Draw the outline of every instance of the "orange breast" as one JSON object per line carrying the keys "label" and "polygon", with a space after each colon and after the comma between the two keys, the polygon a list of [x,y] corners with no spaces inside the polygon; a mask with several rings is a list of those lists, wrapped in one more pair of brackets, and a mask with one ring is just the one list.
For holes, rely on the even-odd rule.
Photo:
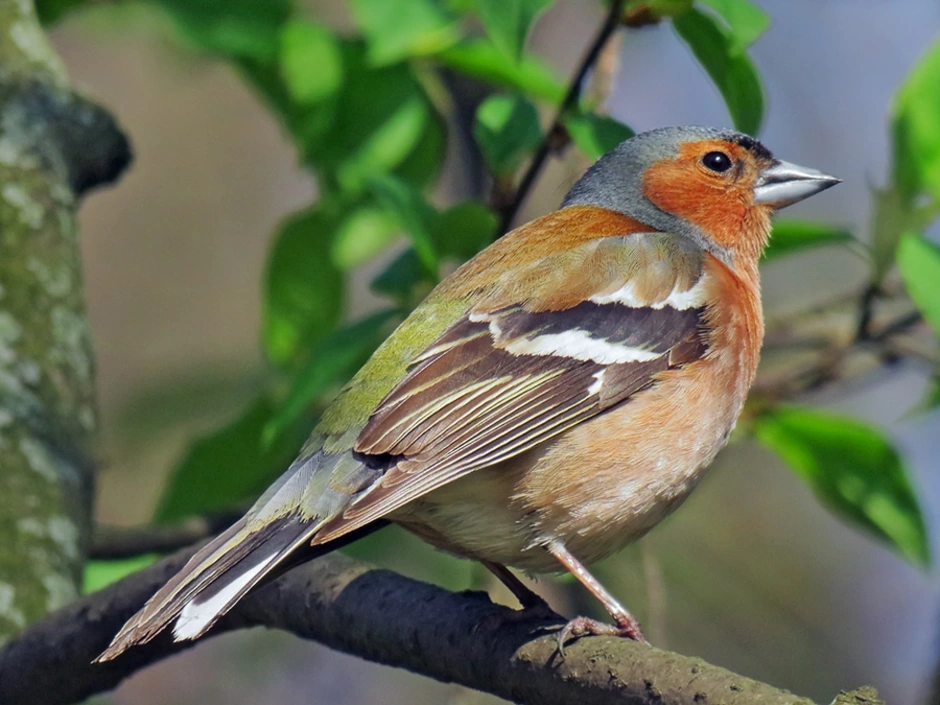
{"label": "orange breast", "polygon": [[543,550],[532,547],[559,538],[579,559],[589,562],[603,558],[648,531],[686,497],[730,435],[754,377],[763,330],[758,287],[711,257],[706,264],[712,291],[710,354],[700,361],[663,373],[656,384],[615,408],[522,455],[491,468],[479,470],[433,493],[408,509],[407,521],[438,537],[435,543],[456,553],[536,571],[556,570],[555,561]]}

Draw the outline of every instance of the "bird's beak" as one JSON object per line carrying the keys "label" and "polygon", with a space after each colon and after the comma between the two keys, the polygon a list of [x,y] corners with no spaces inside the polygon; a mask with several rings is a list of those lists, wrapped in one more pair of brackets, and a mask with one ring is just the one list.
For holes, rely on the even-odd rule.
{"label": "bird's beak", "polygon": [[822,172],[776,159],[773,164],[762,171],[759,175],[754,188],[754,202],[769,205],[779,209],[793,204],[840,183],[841,179],[826,174]]}

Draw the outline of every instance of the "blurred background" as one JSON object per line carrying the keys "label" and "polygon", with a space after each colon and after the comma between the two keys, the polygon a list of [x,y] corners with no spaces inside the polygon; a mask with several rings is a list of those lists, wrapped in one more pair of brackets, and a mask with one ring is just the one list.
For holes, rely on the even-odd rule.
{"label": "blurred background", "polygon": [[[159,16],[134,5],[103,7],[72,14],[51,32],[74,83],[114,112],[132,139],[137,160],[119,185],[90,197],[80,212],[89,308],[97,344],[99,391],[104,433],[97,511],[101,522],[130,525],[149,521],[168,473],[191,439],[233,417],[260,389],[264,366],[259,342],[260,282],[272,232],[282,218],[312,201],[316,184],[299,166],[289,138],[230,67],[191,53],[171,39]],[[721,455],[706,481],[681,510],[640,543],[605,563],[600,571],[612,590],[642,618],[654,643],[828,703],[840,688],[874,684],[890,705],[914,705],[927,699],[938,652],[938,579],[832,517],[777,457],[749,442],[737,442]],[[841,176],[846,183],[790,213],[850,227],[863,238],[871,211],[871,187],[884,181],[888,165],[887,110],[898,85],[940,30],[940,5],[934,0],[762,0],[773,24],[750,50],[765,82],[768,106],[762,139],[778,156]],[[219,637],[140,673],[98,703],[126,704],[483,703],[492,698],[364,662],[285,635],[255,631]],[[607,109],[638,131],[666,124],[731,124],[721,97],[668,24],[622,34]],[[886,428],[906,458],[935,543],[940,515],[940,414],[906,415],[921,394],[930,370],[912,363],[886,367],[808,398],[808,402],[849,412]],[[861,285],[868,270],[864,261],[845,248],[831,248],[772,262],[764,270],[765,304],[772,318]],[[563,78],[569,76],[604,14],[600,3],[559,0],[536,26],[530,44]],[[399,537],[356,549],[373,561],[452,588],[489,587],[497,599],[512,603],[471,565],[433,553],[410,539],[392,555],[381,548]],[[565,159],[552,161],[518,221],[552,210],[587,162],[570,151]],[[577,589],[547,580],[537,588],[570,613],[595,609]],[[336,28],[353,26],[341,0],[307,1],[307,11]],[[369,267],[353,287],[344,315],[355,318],[379,306],[367,287]],[[453,164],[436,197],[442,203],[466,187]]]}

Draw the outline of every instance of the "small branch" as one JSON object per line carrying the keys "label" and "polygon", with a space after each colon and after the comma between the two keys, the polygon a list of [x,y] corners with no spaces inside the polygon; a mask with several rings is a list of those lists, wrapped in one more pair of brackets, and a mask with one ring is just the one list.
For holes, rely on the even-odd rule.
{"label": "small branch", "polygon": [[569,84],[568,89],[545,136],[534,155],[512,199],[502,211],[499,233],[504,234],[509,230],[520,208],[534,185],[549,154],[557,146],[558,136],[564,129],[563,122],[567,114],[577,103],[580,97],[585,78],[598,59],[603,49],[623,19],[625,0],[613,0],[605,20],[591,44]]}
{"label": "small branch", "polygon": [[[699,703],[782,705],[812,705],[810,701],[689,657],[647,647],[625,639],[592,636],[567,645],[565,660],[558,658],[552,622],[521,620],[510,609],[493,604],[483,592],[455,594],[333,553],[297,569],[242,601],[211,633],[257,626],[283,629],[373,661],[407,669],[446,682],[454,682],[518,702],[539,705],[629,703],[633,705],[691,705]],[[90,664],[120,626],[191,554],[185,550],[81,600],[29,627],[0,650],[0,701],[6,705],[65,705],[108,690],[139,669],[192,645],[173,643],[164,636],[107,664]],[[68,678],[49,678],[52,673],[68,674]]]}
{"label": "small branch", "polygon": [[874,312],[874,304],[880,293],[879,285],[871,284],[863,291],[859,301],[859,307],[858,322],[855,337],[857,341],[864,341],[869,339],[871,334],[870,328]]}
{"label": "small branch", "polygon": [[876,333],[870,335],[869,340],[876,343],[881,343],[894,336],[905,332],[920,323],[923,319],[922,314],[918,311],[913,311],[899,317],[887,323]]}
{"label": "small branch", "polygon": [[223,514],[195,517],[177,525],[164,526],[158,525],[138,527],[96,526],[93,533],[92,544],[89,551],[89,558],[95,560],[118,560],[150,553],[167,554],[206,540],[222,532],[245,513],[241,510],[234,510]]}

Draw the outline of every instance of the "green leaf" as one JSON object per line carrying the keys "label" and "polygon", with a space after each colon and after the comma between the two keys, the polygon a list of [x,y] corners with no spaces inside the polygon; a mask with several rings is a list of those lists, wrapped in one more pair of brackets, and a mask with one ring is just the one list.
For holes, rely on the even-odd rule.
{"label": "green leaf", "polygon": [[732,40],[731,51],[738,54],[742,53],[770,26],[770,17],[765,11],[749,0],[700,0],[703,4],[708,6],[716,12],[727,24]]}
{"label": "green leaf", "polygon": [[250,405],[239,417],[220,429],[199,439],[191,444],[181,461],[175,466],[159,503],[155,518],[162,522],[179,520],[190,516],[222,511],[253,500],[285,469],[296,454],[307,431],[306,423],[285,430],[273,438],[264,435],[265,429],[274,417],[275,408],[269,399],[262,397]]}
{"label": "green leaf", "polygon": [[494,44],[514,61],[519,61],[522,57],[524,45],[532,24],[538,15],[546,10],[555,0],[475,0],[476,6],[489,36],[493,40]]}
{"label": "green leaf", "polygon": [[826,505],[840,515],[892,545],[906,558],[921,565],[928,565],[930,556],[924,521],[907,473],[897,452],[883,437],[879,431],[854,419],[814,409],[798,407],[779,407],[758,417],[754,422],[758,440],[780,455]]}
{"label": "green leaf", "polygon": [[909,295],[937,335],[940,336],[940,246],[915,233],[908,232],[904,234],[900,241],[897,252],[897,263]]}
{"label": "green leaf", "polygon": [[271,61],[278,55],[281,27],[287,22],[291,9],[291,0],[147,0],[151,3],[162,8],[167,12],[187,38],[203,51],[228,57],[245,57],[257,60]]}
{"label": "green leaf", "polygon": [[340,89],[343,81],[343,57],[339,39],[328,29],[313,22],[294,20],[285,25],[281,34],[279,61],[280,75],[288,94],[297,104],[304,105],[317,103],[334,94]]}
{"label": "green leaf", "polygon": [[445,65],[456,71],[495,85],[518,90],[530,97],[543,99],[555,103],[560,103],[565,93],[565,88],[552,71],[542,62],[533,56],[526,56],[519,62],[507,61],[504,53],[489,40],[479,39],[460,43],[440,53],[437,58]]}
{"label": "green leaf", "polygon": [[264,440],[277,438],[302,418],[307,410],[332,386],[349,378],[362,366],[386,336],[386,324],[397,314],[393,308],[375,314],[339,330],[326,339],[293,381],[288,396],[266,427],[264,433]]}
{"label": "green leaf", "polygon": [[460,37],[457,26],[452,17],[435,0],[351,0],[351,9],[367,41],[369,61],[375,65],[390,64],[409,57],[433,54],[455,43]]}
{"label": "green leaf", "polygon": [[382,206],[395,215],[409,237],[424,268],[430,273],[436,275],[439,266],[438,257],[431,234],[431,229],[436,213],[420,192],[402,180],[390,175],[374,176],[369,183],[370,188],[376,199]]}
{"label": "green leaf", "polygon": [[523,160],[538,146],[542,138],[542,134],[537,110],[527,99],[519,95],[508,96],[496,95],[485,99],[477,109],[474,130],[474,136],[492,172],[497,175],[505,175],[512,174]]}
{"label": "green leaf", "polygon": [[146,567],[156,561],[160,556],[156,554],[143,554],[118,560],[90,560],[84,565],[83,594],[89,594],[102,589]]}
{"label": "green leaf", "polygon": [[239,68],[283,121],[301,152],[303,161],[314,169],[322,192],[343,191],[350,194],[359,194],[365,190],[368,179],[375,174],[395,173],[417,185],[424,185],[436,175],[443,161],[445,136],[443,122],[437,114],[411,67],[405,64],[376,67],[368,64],[365,45],[361,41],[341,40],[339,44],[342,82],[337,92],[325,94],[314,103],[301,103],[292,94],[302,93],[310,87],[296,84],[291,90],[285,83],[287,77],[281,67],[252,61],[239,61]]}
{"label": "green leaf", "polygon": [[906,199],[897,187],[885,189],[872,189],[872,249],[873,281],[879,284],[894,265],[897,245],[901,236],[910,226],[912,214]]}
{"label": "green leaf", "polygon": [[935,200],[940,200],[940,132],[937,128],[940,123],[940,41],[938,39],[908,75],[895,96],[892,118],[894,184],[909,203],[920,193],[927,193]]}
{"label": "green leaf", "polygon": [[46,26],[53,24],[58,21],[67,13],[84,5],[90,4],[89,0],[36,0],[36,10],[41,23]]}
{"label": "green leaf", "polygon": [[392,173],[417,188],[423,188],[435,181],[443,165],[446,149],[446,123],[437,112],[429,109],[430,117],[424,131],[407,157],[395,167]]}
{"label": "green leaf", "polygon": [[827,245],[843,244],[855,241],[849,230],[824,223],[786,219],[774,221],[773,230],[769,244],[764,253],[764,259],[769,260],[793,253],[800,250]]}
{"label": "green leaf", "polygon": [[335,201],[325,201],[312,208],[293,216],[281,226],[268,259],[264,280],[263,315],[263,340],[268,357],[278,365],[288,365],[302,358],[328,334],[339,319],[344,299],[344,278],[331,257],[333,236],[343,216],[343,204]]}
{"label": "green leaf", "polygon": [[399,255],[381,272],[370,282],[370,287],[375,293],[387,295],[400,301],[409,301],[417,287],[428,290],[436,283],[436,279],[430,275],[422,265],[414,249],[409,247]]}
{"label": "green leaf", "polygon": [[392,243],[400,232],[399,221],[386,210],[372,204],[364,204],[351,212],[339,225],[332,245],[332,258],[337,267],[346,271],[354,269],[368,261]]}
{"label": "green leaf", "polygon": [[493,241],[499,222],[497,215],[489,208],[479,202],[469,201],[454,206],[438,215],[432,227],[432,238],[441,257],[452,257],[462,261],[468,260]]}
{"label": "green leaf", "polygon": [[579,112],[565,117],[565,125],[573,141],[585,156],[591,159],[596,159],[612,150],[624,141],[635,135],[634,131],[628,126],[613,118],[592,113]]}
{"label": "green leaf", "polygon": [[400,64],[378,68],[367,65],[363,47],[357,44],[346,44],[344,48],[344,83],[335,106],[330,113],[328,129],[318,129],[319,115],[312,113],[313,129],[307,132],[308,120],[301,120],[298,135],[307,162],[313,165],[328,183],[336,182],[346,191],[362,190],[371,176],[387,173],[404,164],[419,146],[420,141],[427,135],[433,111],[428,100],[409,66]]}
{"label": "green leaf", "polygon": [[715,83],[724,99],[736,128],[750,134],[757,134],[763,118],[764,104],[763,90],[755,68],[747,55],[735,49],[735,43],[730,33],[711,16],[693,9],[673,20],[674,26],[680,37],[688,44],[694,55]]}

